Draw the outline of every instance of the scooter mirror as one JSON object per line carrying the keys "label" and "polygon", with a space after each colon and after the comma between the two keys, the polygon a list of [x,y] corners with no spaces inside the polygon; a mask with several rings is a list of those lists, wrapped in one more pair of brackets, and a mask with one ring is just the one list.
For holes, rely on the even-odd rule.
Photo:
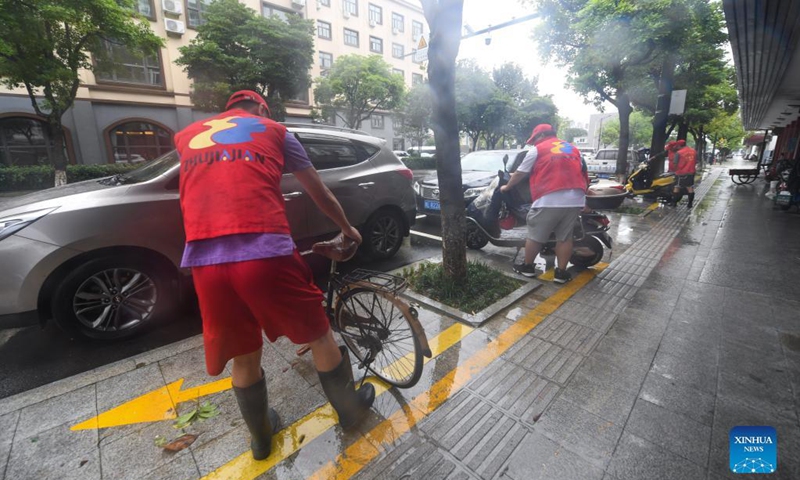
{"label": "scooter mirror", "polygon": [[508,154],[505,154],[502,161],[503,161],[504,169],[507,173],[507,166],[509,158]]}

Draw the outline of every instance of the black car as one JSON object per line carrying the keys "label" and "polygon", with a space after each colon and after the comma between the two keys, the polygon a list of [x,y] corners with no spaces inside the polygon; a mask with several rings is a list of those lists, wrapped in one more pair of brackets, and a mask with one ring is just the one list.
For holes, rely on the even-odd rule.
{"label": "black car", "polygon": [[[497,175],[498,170],[504,170],[503,158],[508,155],[508,168],[512,168],[512,165],[519,165],[526,154],[527,150],[492,150],[471,152],[461,159],[462,173],[462,179],[465,207],[485,189]],[[439,197],[438,179],[436,175],[425,178],[414,184],[417,202],[417,212],[431,216],[439,216],[441,212]]]}

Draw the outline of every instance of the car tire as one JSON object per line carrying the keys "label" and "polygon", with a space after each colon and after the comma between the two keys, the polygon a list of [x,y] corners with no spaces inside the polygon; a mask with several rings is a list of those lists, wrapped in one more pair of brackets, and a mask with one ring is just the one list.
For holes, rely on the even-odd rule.
{"label": "car tire", "polygon": [[479,250],[486,246],[489,242],[489,237],[476,225],[472,222],[468,220],[466,226],[466,246],[470,249],[475,250]]}
{"label": "car tire", "polygon": [[360,230],[363,238],[362,247],[363,252],[370,258],[378,260],[382,260],[390,258],[395,255],[402,245],[404,236],[404,224],[402,216],[393,210],[384,208],[374,212]]}
{"label": "car tire", "polygon": [[[588,268],[598,263],[602,260],[604,253],[603,245],[596,237],[589,235],[585,235],[582,239],[574,242],[573,247],[573,254],[570,259],[570,262],[578,268]],[[580,248],[584,251],[585,255],[579,255],[575,250]]]}
{"label": "car tire", "polygon": [[53,318],[60,327],[69,333],[100,340],[122,339],[135,335],[158,323],[172,312],[177,304],[176,274],[153,260],[139,255],[123,255],[98,256],[72,268],[55,288],[52,306]]}

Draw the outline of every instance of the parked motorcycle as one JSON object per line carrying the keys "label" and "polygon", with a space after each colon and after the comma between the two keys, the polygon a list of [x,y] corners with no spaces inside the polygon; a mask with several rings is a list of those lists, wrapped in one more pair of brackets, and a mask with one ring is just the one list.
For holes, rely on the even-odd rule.
{"label": "parked motorcycle", "polygon": [[629,176],[625,185],[625,189],[630,196],[643,195],[653,195],[660,199],[671,200],[674,188],[677,183],[677,176],[672,172],[663,173],[654,179],[651,166],[653,161],[664,158],[664,153],[652,156],[648,158],[645,151],[640,151],[640,163]]}
{"label": "parked motorcycle", "polygon": [[[517,248],[517,256],[525,244],[525,236],[502,235],[502,230],[511,230],[517,227],[526,225],[526,218],[531,203],[525,203],[517,191],[501,192],[499,188],[508,183],[510,176],[509,172],[498,171],[498,175],[484,192],[472,201],[467,208],[467,247],[471,249],[480,249],[490,243],[496,246]],[[603,245],[612,249],[612,239],[608,234],[609,220],[606,215],[593,211],[589,213],[581,213],[573,231],[573,253],[569,261],[574,265],[585,268],[597,264],[603,257],[604,252]],[[542,246],[541,255],[555,255],[556,239],[552,236],[550,240]]]}
{"label": "parked motorcycle", "polygon": [[792,206],[797,206],[800,210],[800,177],[794,168],[789,167],[782,169],[778,175],[779,178],[778,183],[777,194],[774,198],[774,203],[785,211],[789,210]]}

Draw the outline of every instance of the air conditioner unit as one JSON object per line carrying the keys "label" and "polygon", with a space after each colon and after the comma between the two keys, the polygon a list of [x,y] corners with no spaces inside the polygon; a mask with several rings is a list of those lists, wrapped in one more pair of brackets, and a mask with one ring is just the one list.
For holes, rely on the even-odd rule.
{"label": "air conditioner unit", "polygon": [[370,19],[369,22],[369,26],[374,28],[375,26],[376,28],[377,23],[374,19]]}
{"label": "air conditioner unit", "polygon": [[175,15],[179,15],[183,12],[182,8],[182,4],[181,0],[163,0],[162,7],[163,5],[163,12]]}
{"label": "air conditioner unit", "polygon": [[178,20],[170,19],[165,19],[164,21],[166,32],[173,34],[181,35],[185,33],[185,26],[184,22]]}
{"label": "air conditioner unit", "polygon": [[343,10],[343,16],[345,19],[349,19],[350,18],[350,14],[347,10]]}
{"label": "air conditioner unit", "polygon": [[316,0],[317,10],[321,10],[321,9],[323,6],[322,0]]}
{"label": "air conditioner unit", "polygon": [[306,5],[306,0],[292,0],[292,6],[297,9],[301,9],[305,7]]}
{"label": "air conditioner unit", "polygon": [[394,27],[392,30],[392,33],[395,35],[399,34],[400,32],[398,28]]}

